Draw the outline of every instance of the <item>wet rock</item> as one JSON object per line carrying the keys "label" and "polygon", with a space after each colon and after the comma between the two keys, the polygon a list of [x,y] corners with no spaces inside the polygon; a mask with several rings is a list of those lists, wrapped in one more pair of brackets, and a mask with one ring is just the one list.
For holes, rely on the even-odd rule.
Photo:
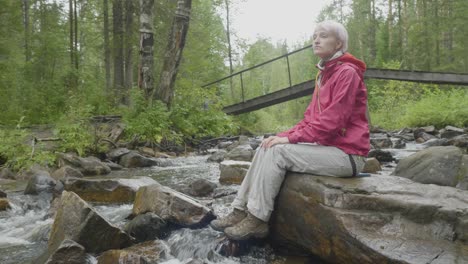
{"label": "wet rock", "polygon": [[256,150],[260,145],[262,141],[262,139],[252,138],[254,139],[250,139],[249,141],[249,145],[253,148],[251,149]]}
{"label": "wet rock", "polygon": [[55,251],[65,239],[70,239],[83,246],[86,252],[93,253],[99,253],[111,249],[127,247],[132,244],[132,240],[129,235],[111,224],[105,219],[101,217],[98,213],[75,193],[64,191],[61,198],[59,207],[57,211],[55,219],[51,229],[48,244],[48,252],[50,256]]}
{"label": "wet rock", "polygon": [[47,264],[82,264],[87,263],[87,255],[83,246],[73,241],[65,238],[55,252],[50,256],[46,263]]}
{"label": "wet rock", "polygon": [[84,200],[89,202],[110,203],[130,203],[134,201],[136,193],[140,187],[157,183],[156,181],[148,177],[139,177],[141,178],[123,179],[86,179],[70,178],[65,181],[65,190],[74,192]]}
{"label": "wet rock", "polygon": [[30,178],[25,189],[24,194],[36,195],[43,192],[50,193],[52,193],[57,183],[57,181],[51,177],[47,171],[41,171],[37,170],[34,175]]}
{"label": "wet rock", "polygon": [[10,209],[11,207],[9,202],[7,198],[0,198],[0,211],[4,211]]}
{"label": "wet rock", "polygon": [[7,196],[7,194],[2,190],[0,190],[0,198],[6,198]]}
{"label": "wet rock", "polygon": [[111,173],[111,169],[97,158],[95,157],[91,157],[81,158],[74,154],[70,153],[59,153],[58,156],[59,166],[62,167],[66,165],[69,165],[78,169],[85,175],[103,175]]}
{"label": "wet rock", "polygon": [[206,196],[212,193],[215,188],[216,188],[216,184],[205,179],[198,179],[194,181],[189,185],[190,190],[190,194],[194,196],[200,196],[198,197]]}
{"label": "wet rock", "polygon": [[427,127],[423,127],[415,129],[413,132],[414,137],[416,142],[418,143],[422,143],[434,138],[438,138],[432,134],[435,134],[436,132],[435,127],[433,126],[429,126]]}
{"label": "wet rock", "polygon": [[358,263],[363,264],[386,263],[432,263],[443,255],[439,263],[468,263],[467,239],[468,229],[468,200],[465,191],[449,187],[420,184],[404,178],[392,176],[373,175],[372,177],[346,179],[330,177],[312,176],[296,173],[288,173],[277,199],[276,207],[271,220],[271,240],[277,249],[311,254],[319,257],[330,263]]}
{"label": "wet rock", "polygon": [[166,221],[186,227],[197,227],[206,225],[211,220],[214,218],[213,211],[196,200],[172,189],[158,184],[153,185],[141,187],[137,192],[133,206],[132,215],[135,216],[149,212],[153,212]]}
{"label": "wet rock", "polygon": [[383,133],[378,133],[380,134],[371,134],[370,139],[371,144],[377,149],[385,148],[389,148],[392,147],[392,142],[388,135]]}
{"label": "wet rock", "polygon": [[119,164],[124,167],[129,168],[144,167],[159,166],[159,164],[158,160],[145,157],[136,152],[132,151],[124,155],[120,158]]}
{"label": "wet rock", "polygon": [[218,149],[224,149],[229,148],[227,147],[233,144],[233,142],[231,141],[223,141],[225,142],[220,142],[217,146]]}
{"label": "wet rock", "polygon": [[375,158],[367,158],[366,161],[365,165],[363,169],[363,172],[366,173],[375,173],[381,170],[380,162]]}
{"label": "wet rock", "polygon": [[468,135],[466,134],[458,136],[457,136],[453,138],[448,141],[448,144],[451,145],[462,148],[468,148]]}
{"label": "wet rock", "polygon": [[220,175],[219,182],[222,184],[241,184],[251,164],[251,162],[242,161],[238,161],[226,160],[220,163]]}
{"label": "wet rock", "polygon": [[137,216],[133,219],[125,226],[124,230],[133,237],[139,242],[147,241],[150,240],[154,240],[158,238],[164,238],[167,234],[167,222],[155,214],[150,212],[151,213],[142,214]]}
{"label": "wet rock", "polygon": [[460,131],[455,131],[443,129],[440,132],[440,137],[443,138],[450,139],[464,134],[463,129],[460,133]]}
{"label": "wet rock", "polygon": [[225,159],[229,160],[244,161],[252,161],[255,152],[250,145],[240,145],[230,151],[226,154]]}
{"label": "wet rock", "polygon": [[111,170],[111,171],[122,170],[123,168],[124,167],[116,163],[108,161],[109,162],[104,162],[104,164],[108,166]]}
{"label": "wet rock", "polygon": [[105,252],[99,256],[97,264],[113,264],[117,263],[122,264],[154,264],[161,263],[161,260],[166,258],[166,246],[160,241],[150,241],[138,244],[131,247],[119,250],[110,250]]}
{"label": "wet rock", "polygon": [[208,157],[207,161],[212,162],[218,162],[218,163],[223,161],[228,151],[221,149],[214,153],[209,157]]}
{"label": "wet rock", "polygon": [[15,176],[13,172],[7,168],[4,168],[0,170],[0,179],[15,179]]}
{"label": "wet rock", "polygon": [[77,169],[70,166],[64,166],[54,171],[51,176],[56,180],[59,180],[64,179],[70,177],[76,178],[80,178],[84,177],[80,170]]}
{"label": "wet rock", "polygon": [[237,190],[235,189],[230,189],[220,188],[216,188],[213,194],[213,198],[219,198],[235,194],[237,193]]}
{"label": "wet rock", "polygon": [[369,158],[375,158],[380,162],[392,162],[394,159],[391,153],[391,152],[378,149],[374,149],[370,151],[368,155]]}
{"label": "wet rock", "polygon": [[461,167],[462,152],[459,148],[451,146],[445,147],[431,147],[420,151],[410,156],[400,160],[395,170],[392,174],[410,179],[419,183],[432,184],[455,187],[460,180],[459,172]]}
{"label": "wet rock", "polygon": [[113,149],[107,153],[107,157],[112,161],[115,162],[119,162],[121,156],[122,156],[131,152],[129,149],[125,148],[115,148],[117,149]]}
{"label": "wet rock", "polygon": [[458,178],[459,182],[457,184],[456,188],[464,190],[468,190],[468,155],[463,155],[461,160],[460,169],[458,173]]}
{"label": "wet rock", "polygon": [[403,139],[399,138],[394,138],[396,139],[391,139],[392,143],[392,147],[395,149],[404,149],[406,146],[406,144]]}
{"label": "wet rock", "polygon": [[441,139],[437,138],[434,138],[430,139],[421,144],[422,145],[426,147],[441,146],[445,146],[449,145],[448,140],[444,138]]}

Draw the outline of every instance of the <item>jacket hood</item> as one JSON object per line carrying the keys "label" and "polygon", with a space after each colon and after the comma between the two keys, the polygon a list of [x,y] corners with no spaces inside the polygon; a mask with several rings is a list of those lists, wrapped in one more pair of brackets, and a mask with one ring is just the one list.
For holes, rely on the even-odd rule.
{"label": "jacket hood", "polygon": [[366,64],[362,61],[358,59],[349,53],[346,53],[341,56],[326,63],[325,68],[327,68],[337,63],[348,63],[352,65],[358,71],[360,75],[363,75],[366,70]]}

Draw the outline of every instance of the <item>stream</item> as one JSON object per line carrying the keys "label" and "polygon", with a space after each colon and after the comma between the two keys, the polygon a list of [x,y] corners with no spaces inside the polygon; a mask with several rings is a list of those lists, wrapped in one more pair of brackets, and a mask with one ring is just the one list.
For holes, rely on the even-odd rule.
{"label": "stream", "polygon": [[[51,198],[51,194],[35,196],[23,195],[24,182],[13,186],[0,185],[0,189],[5,190],[12,207],[10,210],[0,212],[0,263],[5,264],[15,263],[36,264],[35,260],[47,250],[47,241],[54,218],[48,213]],[[250,246],[248,254],[238,257],[225,257],[220,254],[219,241],[223,239],[223,234],[208,227],[197,229],[182,228],[174,231],[163,240],[166,247],[165,256],[161,263],[168,264],[184,264],[194,260],[199,260],[193,263],[221,263],[226,264],[251,263],[300,264],[298,263],[318,264],[322,262],[299,257],[278,256],[268,244]],[[218,183],[219,173],[219,164],[206,162],[208,156],[188,156],[171,159],[174,165],[170,167],[158,167],[131,169],[126,169],[119,171],[114,171],[105,178],[121,178],[150,177],[162,184],[177,190],[187,186],[193,180],[201,178]],[[126,218],[131,212],[133,204],[124,204],[120,205],[94,205],[94,209],[111,223],[122,228],[127,222]],[[216,216],[224,216],[230,212],[229,206],[234,198],[233,194],[216,199],[210,198],[197,198],[200,202],[211,205]],[[420,149],[415,145],[408,145],[404,150],[388,149],[398,159],[410,155]],[[218,184],[217,192],[235,193],[238,188],[236,185],[224,186]],[[396,163],[390,163],[383,167],[381,174],[390,174]],[[95,256],[89,255],[89,263],[97,263]]]}

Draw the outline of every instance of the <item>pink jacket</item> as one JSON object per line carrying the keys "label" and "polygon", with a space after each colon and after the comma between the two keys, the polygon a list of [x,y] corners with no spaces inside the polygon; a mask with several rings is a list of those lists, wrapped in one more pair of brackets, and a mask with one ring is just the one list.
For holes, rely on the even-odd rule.
{"label": "pink jacket", "polygon": [[[366,69],[365,63],[357,59],[349,53],[346,53],[340,57],[325,63],[325,68],[320,72],[321,76],[321,84],[320,91],[315,89],[312,100],[304,114],[304,118],[291,129],[277,134],[281,137],[288,137],[290,143],[307,142],[328,146],[334,146],[339,148],[348,154],[367,156],[370,149],[370,145],[368,121],[366,115],[367,93],[366,87],[363,81],[363,75]],[[317,93],[319,94],[321,100],[317,100]],[[320,101],[320,110],[318,105]]]}

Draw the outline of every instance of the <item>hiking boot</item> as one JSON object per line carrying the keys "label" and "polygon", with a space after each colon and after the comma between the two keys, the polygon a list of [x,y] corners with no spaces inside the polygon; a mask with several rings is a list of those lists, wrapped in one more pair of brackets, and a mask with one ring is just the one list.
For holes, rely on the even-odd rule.
{"label": "hiking boot", "polygon": [[230,227],[235,225],[241,221],[247,216],[247,212],[238,209],[234,209],[231,213],[224,217],[220,219],[218,219],[211,221],[210,226],[215,230],[223,232],[225,228]]}
{"label": "hiking boot", "polygon": [[250,213],[248,213],[246,217],[240,222],[236,225],[232,227],[226,228],[224,232],[227,236],[229,238],[233,240],[246,240],[253,237],[256,238],[264,238],[268,235],[269,229],[268,223],[257,218]]}

